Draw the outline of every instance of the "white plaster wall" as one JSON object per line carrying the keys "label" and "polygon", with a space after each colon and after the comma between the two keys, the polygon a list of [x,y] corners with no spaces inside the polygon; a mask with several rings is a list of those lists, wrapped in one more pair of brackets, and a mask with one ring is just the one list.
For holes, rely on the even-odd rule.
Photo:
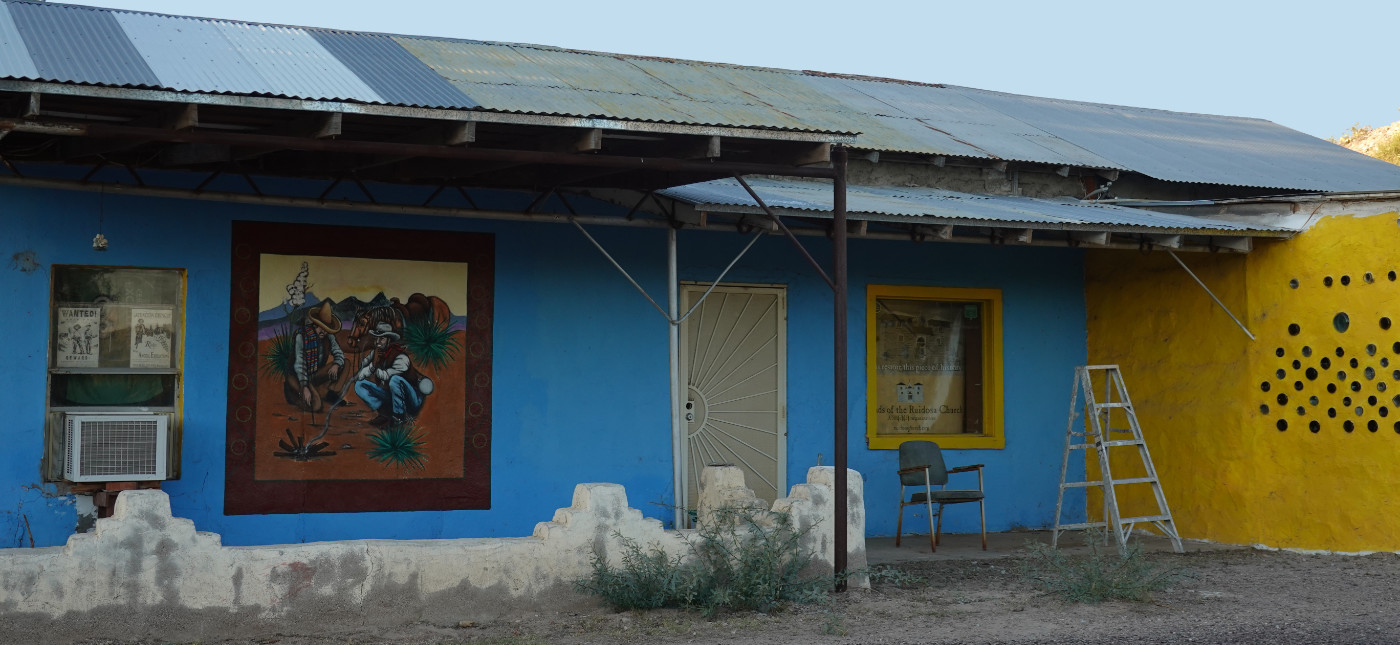
{"label": "white plaster wall", "polygon": [[[273,633],[328,633],[419,622],[453,625],[462,620],[487,620],[544,608],[597,607],[596,601],[574,591],[573,582],[588,576],[595,553],[617,563],[627,540],[681,554],[689,550],[685,537],[628,506],[625,490],[614,483],[577,484],[571,506],[557,510],[552,521],[539,523],[531,537],[445,540],[365,540],[251,547],[223,547],[217,534],[196,531],[191,520],[172,517],[167,494],[158,490],[125,491],[118,497],[112,518],[98,520],[92,532],[72,536],[64,547],[0,550],[0,642],[62,642],[97,637],[192,639]],[[834,557],[832,538],[833,469],[810,469],[807,482],[793,487],[791,496],[776,501],[773,510],[791,514],[795,527],[811,528],[803,545],[813,550],[817,573],[831,574]],[[725,505],[761,508],[736,468],[703,474],[702,509]],[[863,487],[859,473],[849,471],[849,568],[865,567]]]}

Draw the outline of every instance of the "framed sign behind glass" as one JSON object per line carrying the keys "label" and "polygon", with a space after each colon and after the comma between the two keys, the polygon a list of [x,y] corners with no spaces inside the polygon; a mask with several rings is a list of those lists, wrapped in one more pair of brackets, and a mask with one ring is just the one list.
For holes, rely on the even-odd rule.
{"label": "framed sign behind glass", "polygon": [[872,449],[895,448],[907,440],[932,440],[944,448],[1000,448],[1004,446],[1001,418],[1001,299],[1000,290],[873,285],[867,286],[867,443]]}

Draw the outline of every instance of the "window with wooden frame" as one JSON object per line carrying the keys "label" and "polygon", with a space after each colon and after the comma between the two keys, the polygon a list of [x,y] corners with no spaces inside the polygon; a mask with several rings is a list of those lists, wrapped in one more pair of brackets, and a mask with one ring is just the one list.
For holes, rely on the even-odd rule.
{"label": "window with wooden frame", "polygon": [[930,440],[946,449],[1003,448],[1001,325],[1001,294],[1000,290],[882,285],[867,286],[867,445],[873,449],[894,449],[908,440]]}
{"label": "window with wooden frame", "polygon": [[67,418],[79,415],[159,415],[165,417],[168,431],[165,462],[167,479],[179,476],[179,414],[182,392],[181,373],[184,319],[185,273],[182,269],[57,265],[51,270],[47,420],[42,470],[46,480],[64,479]]}

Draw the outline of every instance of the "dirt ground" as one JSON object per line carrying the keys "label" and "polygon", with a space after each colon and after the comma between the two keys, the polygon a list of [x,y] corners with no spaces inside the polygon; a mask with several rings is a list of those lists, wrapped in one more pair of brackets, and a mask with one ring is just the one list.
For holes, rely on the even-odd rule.
{"label": "dirt ground", "polygon": [[[1249,549],[1203,550],[1181,554],[1157,552],[1145,555],[1154,562],[1188,571],[1191,576],[1146,602],[1113,601],[1095,605],[1069,603],[1037,589],[1021,575],[1029,554],[1023,547],[989,559],[908,560],[889,564],[926,582],[902,586],[878,583],[870,590],[837,594],[827,603],[791,606],[768,615],[745,613],[706,618],[697,613],[671,610],[617,613],[602,608],[586,613],[533,614],[490,623],[455,626],[414,625],[389,631],[347,631],[333,635],[282,635],[251,640],[201,641],[229,645],[429,644],[528,645],[551,643],[832,643],[1270,643],[1400,643],[1400,556],[1391,553],[1362,556],[1316,555]],[[91,640],[88,645],[134,645],[135,641]]]}

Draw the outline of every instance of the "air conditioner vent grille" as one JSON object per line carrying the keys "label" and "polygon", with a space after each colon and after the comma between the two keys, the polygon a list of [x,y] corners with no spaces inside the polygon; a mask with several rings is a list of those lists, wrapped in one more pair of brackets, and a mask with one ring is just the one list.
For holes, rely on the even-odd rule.
{"label": "air conditioner vent grille", "polygon": [[73,481],[155,480],[166,478],[166,447],[168,420],[164,415],[69,415],[67,419],[67,461],[65,477]]}
{"label": "air conditioner vent grille", "polygon": [[81,436],[81,458],[79,466],[82,473],[95,476],[136,474],[156,475],[156,456],[154,448],[157,444],[158,423],[153,419],[138,421],[105,421],[85,424]]}

